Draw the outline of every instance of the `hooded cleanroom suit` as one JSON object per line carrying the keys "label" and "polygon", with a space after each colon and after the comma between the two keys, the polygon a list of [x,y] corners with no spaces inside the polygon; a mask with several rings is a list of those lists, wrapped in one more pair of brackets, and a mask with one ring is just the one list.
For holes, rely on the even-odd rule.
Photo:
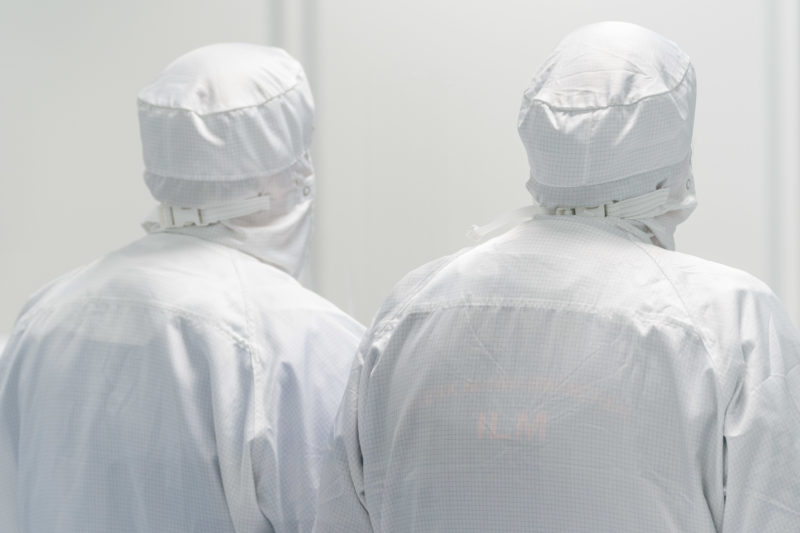
{"label": "hooded cleanroom suit", "polygon": [[60,278],[37,293],[24,308],[0,360],[0,529],[4,532],[294,532],[311,530],[321,457],[345,383],[350,362],[364,328],[327,301],[302,287],[295,278],[308,244],[314,177],[308,156],[313,106],[301,66],[281,50],[250,45],[211,45],[179,58],[139,95],[147,183],[161,203],[157,219],[146,222],[149,235],[85,267]]}
{"label": "hooded cleanroom suit", "polygon": [[800,532],[800,338],[775,297],[763,283],[737,270],[672,251],[672,230],[694,207],[694,188],[688,162],[694,106],[694,73],[686,56],[672,43],[642,28],[618,22],[588,26],[567,37],[541,70],[524,96],[519,127],[532,164],[530,189],[539,204],[537,216],[488,241],[414,270],[394,289],[361,344],[336,423],[334,446],[323,470],[315,532],[329,532],[676,532]]}

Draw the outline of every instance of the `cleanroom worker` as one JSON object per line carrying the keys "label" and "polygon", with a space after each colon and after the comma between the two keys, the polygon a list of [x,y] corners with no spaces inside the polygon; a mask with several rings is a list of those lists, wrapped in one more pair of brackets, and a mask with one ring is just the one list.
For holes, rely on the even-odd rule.
{"label": "cleanroom worker", "polygon": [[527,209],[531,219],[490,240],[417,269],[401,281],[378,314],[359,349],[336,425],[332,452],[323,470],[315,532],[671,532],[800,532],[800,339],[778,300],[763,283],[743,272],[674,251],[673,232],[696,206],[691,163],[691,142],[695,105],[695,73],[688,57],[672,42],[647,29],[624,23],[599,23],[568,34],[543,65],[524,94],[517,125],[531,165],[528,188],[538,206]]}
{"label": "cleanroom worker", "polygon": [[4,532],[148,532],[298,532],[311,530],[321,457],[363,327],[326,300],[302,287],[296,279],[309,247],[315,180],[309,152],[313,115],[312,97],[302,66],[281,49],[244,44],[220,44],[200,48],[177,59],[139,93],[138,106],[147,186],[161,205],[146,224],[147,236],[55,281],[36,293],[23,309],[0,359],[0,528]]}

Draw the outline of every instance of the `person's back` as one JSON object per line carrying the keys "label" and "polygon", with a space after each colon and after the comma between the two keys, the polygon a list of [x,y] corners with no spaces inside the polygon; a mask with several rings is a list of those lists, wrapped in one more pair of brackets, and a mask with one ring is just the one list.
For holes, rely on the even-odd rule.
{"label": "person's back", "polygon": [[[236,209],[237,216],[206,226],[148,222],[149,235],[51,283],[28,301],[0,359],[0,519],[3,531],[94,532],[194,531],[198,532],[307,531],[311,527],[319,461],[362,327],[324,299],[303,288],[293,276],[301,266],[308,239],[313,177],[304,142],[297,143],[301,158],[278,172],[263,171],[257,193],[271,202],[238,200],[242,183],[220,183],[219,176],[205,180],[216,187],[215,194],[232,194],[196,211],[206,216]],[[291,87],[306,87],[299,65],[281,51],[248,45],[216,45],[191,53],[201,67],[228,56],[253,65],[243,67],[269,71],[274,62],[295,69]],[[176,185],[163,176],[149,175],[148,182],[159,194],[213,194],[190,182]],[[258,129],[246,130],[226,113],[217,115],[258,145]],[[274,131],[272,111],[255,106],[251,111],[264,118],[264,132]],[[207,167],[210,172],[238,163],[233,159]],[[295,103],[283,104],[300,115],[310,112]],[[185,132],[173,141],[191,145],[191,135]],[[156,134],[143,131],[145,145]],[[214,131],[226,140],[235,133]],[[187,64],[179,60],[167,73]],[[166,107],[155,112],[181,113]]]}
{"label": "person's back", "polygon": [[[529,184],[545,208],[532,220],[478,246],[421,267],[405,278],[386,302],[362,344],[336,428],[336,444],[323,475],[315,532],[408,531],[792,531],[798,529],[797,478],[800,473],[798,422],[800,339],[769,289],[749,274],[672,251],[669,224],[684,219],[695,203],[687,158],[675,149],[679,159],[658,189],[674,200],[641,190],[639,198],[600,205],[621,217],[592,216],[597,209],[570,198],[548,205],[548,195],[591,194],[580,186],[553,191]],[[611,24],[584,30],[607,39],[605,32],[646,31]],[[570,121],[558,122],[570,110],[556,109],[552,128],[567,128]],[[626,132],[636,134],[639,124],[633,118]],[[605,70],[586,62],[574,68]],[[525,140],[525,110],[519,127]],[[531,179],[549,176],[542,170]],[[591,162],[591,147],[583,155]]]}

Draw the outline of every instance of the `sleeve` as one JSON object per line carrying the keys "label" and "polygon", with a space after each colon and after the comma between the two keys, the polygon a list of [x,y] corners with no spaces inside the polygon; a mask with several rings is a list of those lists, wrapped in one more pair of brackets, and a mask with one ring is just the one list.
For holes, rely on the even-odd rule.
{"label": "sleeve", "polygon": [[366,506],[364,486],[362,453],[359,444],[358,421],[359,391],[362,385],[362,376],[364,372],[364,359],[360,350],[354,361],[349,380],[335,423],[328,453],[322,469],[316,519],[314,533],[369,533],[373,531]]}
{"label": "sleeve", "polygon": [[[254,444],[254,471],[258,504],[262,514],[268,519],[275,533],[309,533],[313,527],[321,468],[331,430],[348,378],[348,368],[363,331],[361,327],[348,327],[325,316],[309,316],[287,313],[285,327],[281,329],[281,345],[274,345],[277,353],[303,355],[281,357],[264,373],[273,376],[268,385],[258,379],[257,393],[262,395],[257,404],[265,413],[256,417],[264,420],[264,428],[258,431]],[[303,329],[296,324],[306,324]]]}
{"label": "sleeve", "polygon": [[773,299],[772,305],[758,305],[750,323],[742,322],[740,329],[743,333],[741,347],[744,361],[740,381],[726,412],[724,435],[725,502],[722,532],[729,533],[760,531],[764,533],[800,531],[800,337],[777,301]]}
{"label": "sleeve", "polygon": [[17,502],[17,488],[16,484],[17,474],[17,440],[19,436],[19,421],[16,398],[16,384],[11,375],[13,353],[15,349],[13,336],[3,351],[0,351],[0,524],[3,524],[3,531],[13,532],[18,531]]}

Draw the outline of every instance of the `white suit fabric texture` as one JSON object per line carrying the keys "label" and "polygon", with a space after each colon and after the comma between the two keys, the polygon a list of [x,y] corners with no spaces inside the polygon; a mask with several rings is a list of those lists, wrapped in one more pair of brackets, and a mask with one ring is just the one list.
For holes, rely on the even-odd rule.
{"label": "white suit fabric texture", "polygon": [[[217,532],[308,532],[312,527],[321,459],[363,327],[332,304],[305,288],[290,274],[287,265],[301,265],[308,244],[306,232],[283,231],[292,238],[271,242],[272,250],[243,250],[216,224],[156,231],[50,284],[33,296],[21,313],[0,360],[0,525],[3,532]],[[258,231],[305,217],[311,197],[290,192],[305,187],[286,176],[311,172],[306,144],[285,158],[272,181],[265,166],[256,190],[208,173],[199,186],[218,191],[215,205],[262,193],[277,195],[277,211],[258,212],[226,222]],[[272,69],[275,60],[288,61],[283,51],[246,45],[215,45],[188,55],[198,66],[185,79],[216,69],[227,76],[207,78],[201,92],[224,96],[225,83],[244,83],[249,68]],[[169,181],[158,178],[175,195],[169,201],[190,206],[191,185],[181,183],[176,193]],[[252,137],[269,134],[270,121],[239,122]],[[246,63],[224,61],[231,54],[250,57]],[[188,130],[180,135],[184,143],[199,143]],[[289,102],[282,103],[289,113],[298,112]],[[226,111],[217,108],[216,119],[223,120]],[[275,257],[287,258],[285,263],[265,261]],[[301,217],[283,216],[298,210]]]}
{"label": "white suit fabric texture", "polygon": [[[800,337],[777,299],[763,283],[743,272],[668,249],[647,230],[649,220],[622,221],[611,217],[540,215],[493,239],[416,269],[400,282],[377,315],[360,346],[334,430],[334,443],[322,473],[315,533],[345,533],[433,531],[772,532],[800,531]],[[636,26],[606,23],[586,27],[567,39],[593,51],[609,45],[617,58],[623,49],[612,37],[621,34],[635,53],[665,41]],[[598,174],[588,205],[625,198],[596,196],[597,191],[619,185]],[[577,204],[583,182],[562,182],[572,198],[554,198],[552,205]],[[689,179],[679,168],[678,175],[650,183],[653,188],[672,187],[671,181]],[[594,62],[584,67],[611,76],[622,71]],[[612,90],[636,89],[635,77],[622,84],[606,83]],[[520,125],[526,145],[549,136],[525,137],[523,120]],[[631,162],[627,171],[652,178]],[[644,71],[634,60],[627,71]],[[547,204],[549,190],[538,199]],[[673,121],[666,127],[683,129]]]}
{"label": "white suit fabric texture", "polygon": [[[145,169],[145,181],[153,196],[165,206],[181,208],[211,208],[266,195],[271,201],[269,210],[203,227],[192,225],[168,228],[173,232],[214,240],[245,252],[297,276],[305,262],[311,234],[315,178],[309,152],[313,128],[314,108],[312,95],[302,66],[282,49],[238,43],[225,43],[200,48],[182,56],[166,67],[138,96],[138,111]],[[150,216],[143,225],[147,231],[161,231],[157,216]]]}

